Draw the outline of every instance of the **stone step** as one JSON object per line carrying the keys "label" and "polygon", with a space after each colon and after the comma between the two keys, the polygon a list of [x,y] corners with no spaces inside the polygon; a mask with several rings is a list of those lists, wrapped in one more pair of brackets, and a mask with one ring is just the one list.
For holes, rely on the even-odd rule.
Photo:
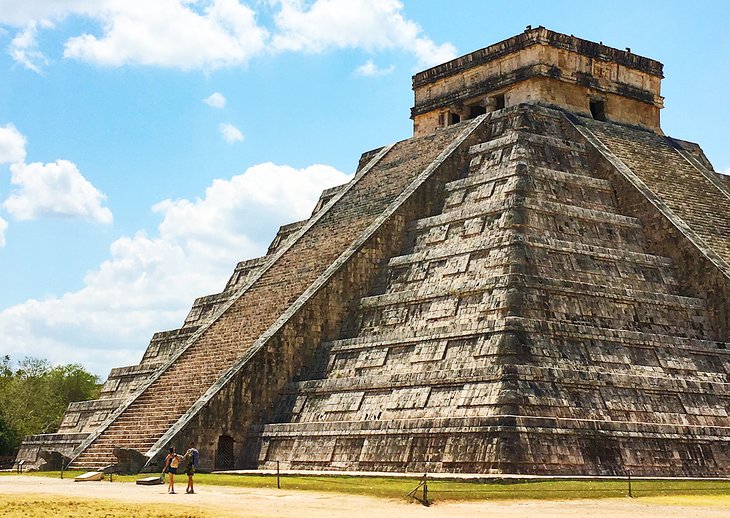
{"label": "stone step", "polygon": [[487,235],[478,234],[462,239],[458,247],[447,241],[407,254],[396,256],[390,259],[388,265],[393,268],[462,256],[473,253],[523,244],[529,247],[543,248],[551,251],[569,254],[576,254],[616,262],[624,262],[660,268],[668,268],[673,265],[669,258],[633,251],[621,250],[616,248],[580,243],[558,239],[543,235],[526,235],[518,233],[511,229],[504,229]]}
{"label": "stone step", "polygon": [[447,184],[446,196],[443,208],[444,213],[469,205],[503,197],[505,193],[524,192],[547,200],[571,204],[585,208],[609,211],[615,211],[615,202],[612,188],[608,182],[587,176],[568,173],[541,167],[531,167],[522,162],[517,162],[494,167],[487,167],[464,178]]}
{"label": "stone step", "polygon": [[688,308],[701,311],[705,309],[704,299],[669,294],[648,292],[612,286],[576,282],[562,279],[543,278],[527,275],[510,273],[474,280],[465,280],[457,279],[434,286],[426,285],[420,289],[369,296],[361,299],[359,308],[366,309],[402,304],[408,305],[430,300],[473,293],[478,293],[498,289],[505,289],[518,286],[535,290],[581,296],[588,296],[626,303],[631,302],[661,306]]}
{"label": "stone step", "polygon": [[584,143],[568,139],[544,135],[523,130],[508,130],[505,135],[495,138],[489,141],[474,145],[469,148],[469,154],[473,155],[475,154],[489,152],[501,148],[514,145],[519,143],[529,145],[548,146],[559,150],[577,153],[587,153],[588,149]]}
{"label": "stone step", "polygon": [[[422,389],[426,392],[429,388],[450,386],[470,390],[476,385],[499,384],[508,379],[524,382],[532,381],[571,387],[587,387],[598,390],[604,387],[690,395],[711,392],[730,401],[730,383],[727,374],[697,372],[680,376],[674,373],[651,371],[638,368],[634,370],[615,370],[600,364],[595,365],[545,366],[515,364],[501,365],[497,362],[484,367],[448,370],[444,369],[416,372],[402,372],[379,374],[370,373],[366,376],[340,377],[292,382],[284,389],[283,394],[310,396],[339,395],[350,392],[384,394],[384,399],[395,398],[398,391],[409,397],[410,392],[401,389]],[[515,394],[529,391],[513,391],[511,396],[516,398]]]}
{"label": "stone step", "polygon": [[437,215],[419,219],[411,225],[412,231],[419,232],[428,231],[435,227],[451,224],[479,217],[497,215],[509,210],[523,209],[527,212],[531,211],[594,222],[626,227],[641,229],[640,221],[636,218],[622,215],[617,213],[584,208],[568,204],[545,201],[528,196],[523,199],[514,198],[475,204],[470,205]]}
{"label": "stone step", "polygon": [[542,179],[558,181],[601,191],[612,192],[613,189],[609,181],[585,175],[576,174],[571,172],[537,166],[532,166],[524,162],[516,162],[496,167],[490,167],[477,174],[449,182],[445,186],[445,192],[448,194],[452,192],[462,190],[516,175],[521,173],[520,169],[523,169],[522,173],[528,176],[538,177]]}
{"label": "stone step", "polygon": [[493,415],[489,416],[428,418],[420,419],[376,420],[352,422],[343,421],[325,422],[284,423],[262,425],[256,432],[256,436],[268,439],[278,438],[333,437],[403,436],[413,436],[421,434],[434,435],[459,435],[467,433],[494,433],[508,430],[516,432],[531,428],[544,429],[548,428],[559,434],[561,430],[574,434],[574,430],[621,432],[624,436],[686,439],[687,436],[700,437],[707,440],[715,439],[726,443],[730,433],[730,427],[688,425],[664,423],[619,422],[596,419],[564,419],[552,416],[533,416]]}
{"label": "stone step", "polygon": [[574,339],[589,342],[594,340],[624,344],[630,347],[641,347],[653,350],[663,347],[668,347],[689,353],[721,355],[730,366],[730,343],[622,329],[614,329],[587,324],[580,324],[524,318],[516,316],[507,316],[504,320],[488,329],[449,329],[436,333],[426,333],[411,335],[396,332],[388,335],[362,335],[328,342],[322,345],[331,353],[363,351],[375,348],[405,347],[427,342],[442,342],[452,340],[461,340],[482,337],[486,339],[492,335],[508,332],[525,332],[560,340]]}

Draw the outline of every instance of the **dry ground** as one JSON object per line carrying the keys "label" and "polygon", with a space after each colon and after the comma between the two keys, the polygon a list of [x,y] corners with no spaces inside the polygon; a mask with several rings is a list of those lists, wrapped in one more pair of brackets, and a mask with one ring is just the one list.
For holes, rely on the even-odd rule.
{"label": "dry ground", "polygon": [[728,518],[730,514],[730,497],[688,497],[551,501],[439,502],[428,508],[401,500],[393,500],[322,492],[212,486],[200,486],[196,495],[185,495],[185,481],[176,488],[182,493],[168,495],[165,486],[138,486],[134,484],[107,481],[75,483],[71,480],[21,476],[2,476],[0,480],[0,515],[12,516],[229,516],[286,518],[291,517],[373,517],[446,518],[487,516],[508,518],[585,516],[595,518],[646,518],[650,517],[673,518]]}

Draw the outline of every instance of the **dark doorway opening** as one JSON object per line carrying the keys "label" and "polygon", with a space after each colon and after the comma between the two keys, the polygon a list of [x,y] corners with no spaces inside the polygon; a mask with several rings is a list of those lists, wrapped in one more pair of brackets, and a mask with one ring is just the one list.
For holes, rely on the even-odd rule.
{"label": "dark doorway opening", "polygon": [[505,96],[504,94],[499,94],[494,97],[494,102],[495,110],[499,110],[505,108],[506,105]]}
{"label": "dark doorway opening", "polygon": [[449,111],[448,116],[448,124],[450,125],[460,123],[461,119],[459,115]]}
{"label": "dark doorway opening", "polygon": [[218,440],[218,444],[216,452],[215,465],[215,470],[225,470],[234,469],[235,465],[234,460],[234,439],[227,435],[221,435]]}
{"label": "dark doorway opening", "polygon": [[486,107],[479,105],[473,105],[469,107],[469,119],[472,119],[477,117],[486,113]]}
{"label": "dark doorway opening", "polygon": [[601,121],[606,121],[605,108],[605,101],[601,100],[590,100],[590,111],[593,119]]}

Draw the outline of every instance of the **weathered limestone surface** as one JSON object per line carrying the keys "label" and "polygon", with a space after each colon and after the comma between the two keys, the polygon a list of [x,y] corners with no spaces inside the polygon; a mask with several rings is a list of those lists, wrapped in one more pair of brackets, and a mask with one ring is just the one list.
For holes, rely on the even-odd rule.
{"label": "weathered limestone surface", "polygon": [[289,384],[274,416],[249,438],[250,456],[259,467],[272,467],[276,461],[293,468],[593,474],[722,474],[727,472],[730,395],[728,388],[728,353],[710,324],[706,299],[687,296],[670,258],[652,254],[641,220],[624,213],[610,179],[594,173],[611,168],[560,112],[525,106],[491,114],[486,141],[471,148],[467,176],[446,184],[442,213],[413,222],[401,253],[390,259],[385,282],[360,302],[352,330],[340,339],[323,344],[320,357]]}

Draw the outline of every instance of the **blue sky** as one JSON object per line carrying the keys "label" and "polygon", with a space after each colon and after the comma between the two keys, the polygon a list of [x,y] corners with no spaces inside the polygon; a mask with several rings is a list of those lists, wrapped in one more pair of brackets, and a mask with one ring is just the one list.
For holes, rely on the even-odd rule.
{"label": "blue sky", "polygon": [[194,298],[221,290],[237,261],[263,254],[279,225],[307,217],[321,189],[347,181],[362,152],[410,136],[411,75],[419,70],[517,34],[532,23],[657,59],[665,64],[663,128],[667,134],[700,143],[718,171],[730,171],[727,92],[730,81],[730,37],[725,26],[730,14],[728,2],[633,2],[537,1],[257,0],[0,0],[0,355],[45,357],[56,363],[79,362],[103,378],[111,367],[137,363],[153,332],[179,327]]}

